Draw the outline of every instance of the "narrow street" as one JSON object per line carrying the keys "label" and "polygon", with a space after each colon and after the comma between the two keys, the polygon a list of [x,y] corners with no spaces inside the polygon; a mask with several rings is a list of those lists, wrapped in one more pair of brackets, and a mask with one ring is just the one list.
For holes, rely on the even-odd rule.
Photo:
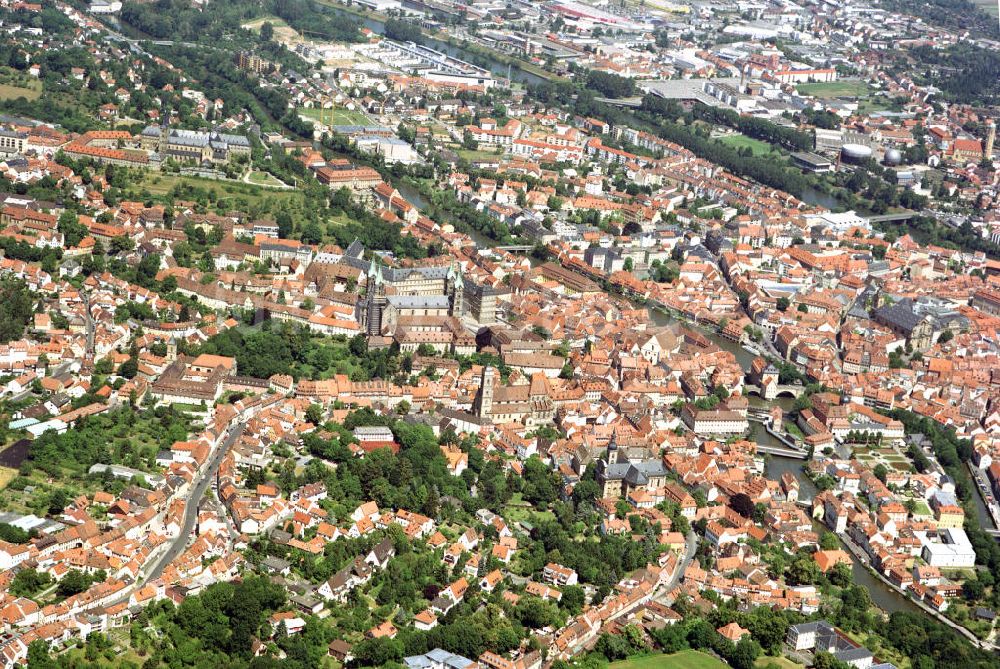
{"label": "narrow street", "polygon": [[242,433],[246,424],[240,423],[234,428],[230,429],[224,441],[217,447],[215,452],[194,482],[185,498],[184,522],[178,535],[164,554],[160,556],[155,565],[148,573],[145,580],[153,580],[160,576],[165,568],[185,550],[194,530],[200,507],[200,501],[213,480],[225,454]]}
{"label": "narrow street", "polygon": [[89,360],[93,363],[95,354],[95,325],[90,310],[89,293],[81,290],[81,294],[84,306],[84,315],[86,326],[86,332],[87,338],[85,359]]}

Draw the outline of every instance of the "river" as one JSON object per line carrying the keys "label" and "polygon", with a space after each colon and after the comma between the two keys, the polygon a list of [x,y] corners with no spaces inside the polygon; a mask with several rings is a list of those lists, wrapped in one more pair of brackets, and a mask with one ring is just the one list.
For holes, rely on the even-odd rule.
{"label": "river", "polygon": [[[900,611],[923,614],[922,610],[908,598],[875,577],[852,555],[852,574],[854,583],[861,585],[867,589],[874,604],[887,613]],[[767,456],[766,473],[769,479],[777,480],[786,472],[792,474],[800,484],[800,496],[811,499],[818,493],[818,489],[802,470],[804,461],[796,459],[773,456]],[[763,430],[758,430],[756,440],[759,444],[781,446],[778,442]]]}
{"label": "river", "polygon": [[[923,613],[909,598],[891,588],[871,574],[852,554],[852,567],[853,581],[865,587],[869,592],[873,603],[881,609],[889,613],[900,611]],[[803,470],[804,460],[774,456],[767,456],[766,474],[769,479],[778,480],[786,472],[792,474],[800,484],[800,495],[804,498],[813,499],[819,491]],[[746,370],[755,356],[736,343],[722,337],[714,331],[695,326],[707,338],[724,350],[732,352],[741,365]],[[791,410],[795,399],[784,397],[779,398],[769,403],[755,396],[747,396],[751,405],[760,406],[779,406],[787,413]],[[762,446],[783,447],[781,443],[759,426],[753,439]],[[657,310],[651,310],[652,319],[658,326],[677,322],[670,314]]]}
{"label": "river", "polygon": [[838,200],[830,194],[818,190],[812,187],[807,187],[802,193],[800,199],[804,202],[816,206],[824,207],[833,211],[837,210],[839,206]]}
{"label": "river", "polygon": [[[510,79],[519,83],[534,85],[545,83],[545,79],[533,73],[520,69],[515,63],[508,68],[507,64],[479,53],[468,52],[463,49],[433,37],[425,35],[422,39],[422,43],[426,46],[481,67],[488,67],[494,75],[506,79],[510,74]],[[384,21],[365,15],[360,15],[325,4],[320,6],[330,10],[340,15],[360,19],[363,26],[379,34],[384,34]]]}

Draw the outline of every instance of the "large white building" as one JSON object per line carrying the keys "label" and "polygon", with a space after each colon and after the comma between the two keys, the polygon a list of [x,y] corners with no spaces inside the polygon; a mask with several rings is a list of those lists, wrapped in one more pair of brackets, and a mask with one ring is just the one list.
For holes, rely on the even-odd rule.
{"label": "large white building", "polygon": [[921,556],[930,566],[949,568],[969,568],[975,565],[976,553],[964,530],[959,528],[946,528],[938,532],[936,536],[932,533],[917,533],[923,545]]}
{"label": "large white building", "polygon": [[689,404],[684,407],[681,416],[685,424],[696,434],[700,436],[721,435],[736,435],[745,433],[750,427],[746,417],[737,412],[724,409],[700,410]]}

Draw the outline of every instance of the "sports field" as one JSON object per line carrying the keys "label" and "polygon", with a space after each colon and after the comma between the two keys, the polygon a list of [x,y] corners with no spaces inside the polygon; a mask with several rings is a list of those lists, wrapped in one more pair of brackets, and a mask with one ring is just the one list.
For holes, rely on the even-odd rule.
{"label": "sports field", "polygon": [[862,81],[852,80],[841,80],[843,81],[808,83],[798,84],[796,88],[800,94],[813,96],[819,98],[853,97],[858,98],[868,97],[870,90],[868,84]]}

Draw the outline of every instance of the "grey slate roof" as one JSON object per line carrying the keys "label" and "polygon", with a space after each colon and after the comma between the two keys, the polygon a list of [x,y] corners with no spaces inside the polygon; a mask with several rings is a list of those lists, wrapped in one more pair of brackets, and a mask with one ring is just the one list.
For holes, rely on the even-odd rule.
{"label": "grey slate roof", "polygon": [[600,464],[603,468],[604,477],[608,480],[623,480],[632,486],[647,485],[650,477],[661,477],[667,475],[666,467],[661,460],[648,460],[636,463],[626,462],[608,464],[602,461]]}

